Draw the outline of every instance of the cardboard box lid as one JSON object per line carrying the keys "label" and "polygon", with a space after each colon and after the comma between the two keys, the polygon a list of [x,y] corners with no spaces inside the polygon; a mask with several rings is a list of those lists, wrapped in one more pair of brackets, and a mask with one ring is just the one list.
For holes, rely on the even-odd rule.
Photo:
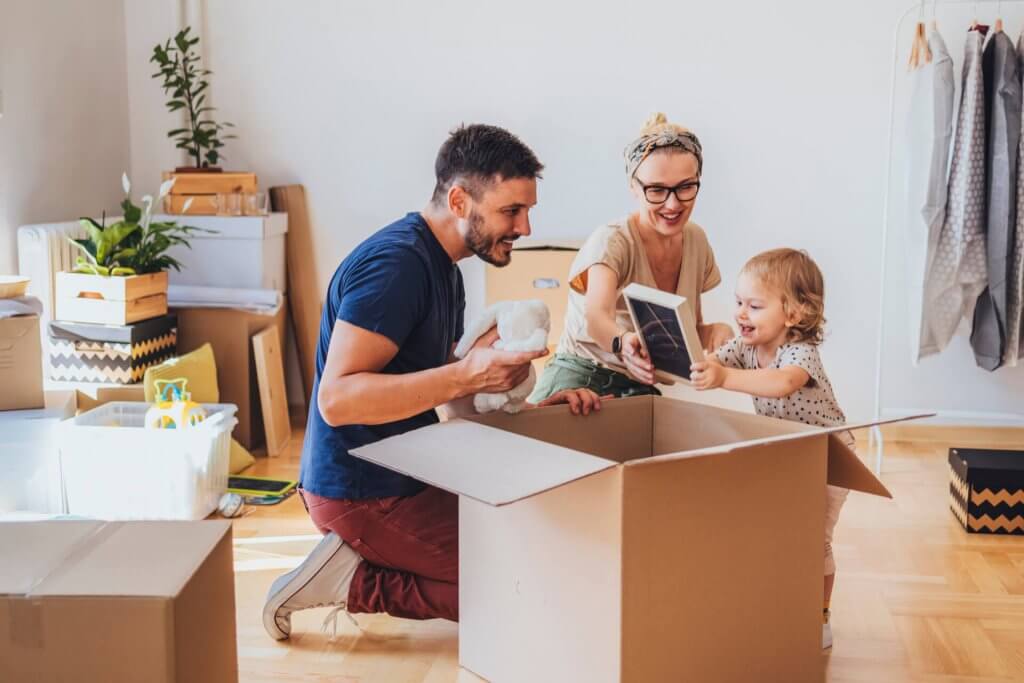
{"label": "cardboard box lid", "polygon": [[26,595],[31,597],[68,596],[172,597],[178,594],[216,545],[230,530],[230,521],[178,522],[98,522],[54,521],[46,522],[12,523],[0,525],[0,548],[20,548],[17,552],[4,550],[4,562],[0,570],[0,594]]}
{"label": "cardboard box lid", "polygon": [[174,215],[170,214],[154,215],[153,221],[173,221],[181,225],[186,225],[217,232],[213,233],[197,232],[188,238],[190,242],[211,239],[261,240],[286,234],[288,230],[287,213],[272,212],[264,216]]}
{"label": "cardboard box lid", "polygon": [[137,343],[158,337],[168,333],[177,326],[177,317],[173,313],[125,325],[114,325],[61,321],[49,321],[48,326],[49,338],[70,341],[107,342],[129,344]]}
{"label": "cardboard box lid", "polygon": [[[508,504],[619,465],[617,461],[570,447],[592,440],[592,436],[579,431],[580,438],[562,440],[562,446],[540,438],[552,439],[549,423],[536,434],[525,435],[501,428],[518,420],[550,423],[552,417],[567,416],[565,406],[556,406],[505,419],[491,419],[493,426],[460,419],[423,428],[352,450],[353,455],[451,492],[497,506]],[[716,455],[763,444],[800,440],[828,434],[828,484],[891,498],[891,494],[836,433],[925,416],[916,416],[822,428],[669,399],[657,399],[694,407],[720,416],[724,427],[709,446],[676,452],[621,460],[625,467],[652,467],[680,459]],[[615,414],[649,424],[655,414],[642,412],[654,405],[650,396],[618,400],[602,409],[602,419]],[[653,443],[638,442],[638,452],[656,453]],[[752,433],[761,437],[745,439],[742,421],[749,420]]]}
{"label": "cardboard box lid", "polygon": [[551,489],[615,466],[615,462],[492,427],[463,420],[454,420],[429,426],[352,450],[352,454],[442,489],[496,506],[505,505]]}
{"label": "cardboard box lid", "polygon": [[26,595],[44,577],[48,575],[64,561],[84,540],[97,532],[105,523],[98,521],[64,521],[60,522],[14,522],[0,524],[0,556],[4,557],[0,565],[0,595]]}

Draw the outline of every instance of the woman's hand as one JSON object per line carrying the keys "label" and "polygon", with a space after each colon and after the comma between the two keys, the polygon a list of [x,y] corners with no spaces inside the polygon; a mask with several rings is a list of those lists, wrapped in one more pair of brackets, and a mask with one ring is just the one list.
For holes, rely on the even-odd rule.
{"label": "woman's hand", "polygon": [[638,335],[634,332],[627,332],[622,336],[621,349],[621,355],[631,375],[640,382],[651,385],[655,384],[654,367],[643,346]]}
{"label": "woman's hand", "polygon": [[690,378],[693,385],[697,390],[702,391],[722,387],[726,379],[727,369],[715,360],[707,360],[690,365],[691,374]]}
{"label": "woman's hand", "polygon": [[702,345],[707,353],[712,353],[735,336],[733,329],[727,323],[713,323],[702,326],[699,332]]}
{"label": "woman's hand", "polygon": [[601,411],[601,401],[611,399],[612,395],[599,396],[591,390],[583,388],[576,388],[559,391],[553,394],[536,405],[536,407],[543,407],[561,404],[568,404],[573,415],[589,415],[591,411]]}

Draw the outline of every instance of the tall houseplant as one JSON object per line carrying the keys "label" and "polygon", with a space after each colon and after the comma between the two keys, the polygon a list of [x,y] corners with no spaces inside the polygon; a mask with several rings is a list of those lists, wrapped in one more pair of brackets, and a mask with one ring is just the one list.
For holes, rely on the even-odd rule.
{"label": "tall houseplant", "polygon": [[185,110],[188,121],[187,127],[169,130],[168,137],[176,140],[176,147],[185,150],[193,160],[194,168],[210,171],[220,170],[215,165],[224,158],[220,150],[225,146],[223,140],[234,139],[235,135],[223,133],[228,128],[233,128],[233,124],[228,122],[218,123],[208,116],[216,109],[206,104],[209,82],[206,78],[213,73],[209,70],[201,68],[199,64],[200,59],[194,49],[200,39],[190,35],[190,27],[186,27],[163,45],[156,45],[150,61],[158,65],[159,71],[152,76],[161,79],[165,94],[170,93],[170,98],[166,104],[170,112]]}

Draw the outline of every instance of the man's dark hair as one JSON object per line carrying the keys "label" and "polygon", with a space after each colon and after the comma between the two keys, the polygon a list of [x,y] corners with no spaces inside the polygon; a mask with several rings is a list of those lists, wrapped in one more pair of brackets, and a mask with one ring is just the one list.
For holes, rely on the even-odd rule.
{"label": "man's dark hair", "polygon": [[433,203],[442,203],[455,180],[460,180],[475,200],[485,188],[497,179],[506,180],[516,178],[538,179],[544,166],[536,156],[518,137],[499,127],[482,124],[464,125],[452,131],[438,153],[435,163],[436,182],[432,197]]}

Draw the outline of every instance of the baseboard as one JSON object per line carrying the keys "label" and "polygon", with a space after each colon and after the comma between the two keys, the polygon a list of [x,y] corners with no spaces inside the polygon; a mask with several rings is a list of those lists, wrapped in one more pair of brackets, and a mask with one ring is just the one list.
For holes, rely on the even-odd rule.
{"label": "baseboard", "polygon": [[999,426],[932,425],[928,424],[897,423],[881,426],[883,438],[888,442],[893,441],[935,444],[948,444],[952,446],[982,448],[986,447],[997,448],[1015,448],[1024,449],[1024,427]]}

